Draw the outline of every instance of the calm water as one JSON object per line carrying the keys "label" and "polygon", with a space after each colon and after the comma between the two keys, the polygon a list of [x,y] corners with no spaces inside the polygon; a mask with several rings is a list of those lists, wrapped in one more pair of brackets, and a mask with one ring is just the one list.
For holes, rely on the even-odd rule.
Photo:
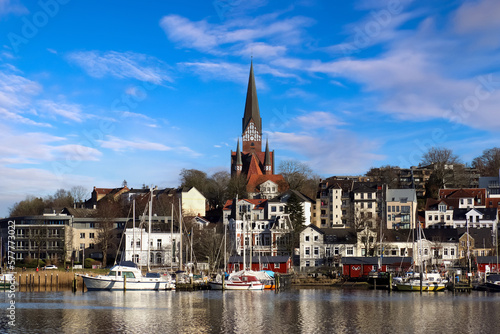
{"label": "calm water", "polygon": [[474,292],[470,294],[434,293],[405,293],[364,290],[301,289],[288,291],[277,294],[271,291],[253,292],[234,291],[164,292],[90,292],[73,294],[69,291],[57,292],[16,292],[16,327],[8,326],[6,314],[9,300],[6,293],[0,292],[0,331],[8,333],[224,333],[424,333],[500,333],[500,295],[483,292]]}

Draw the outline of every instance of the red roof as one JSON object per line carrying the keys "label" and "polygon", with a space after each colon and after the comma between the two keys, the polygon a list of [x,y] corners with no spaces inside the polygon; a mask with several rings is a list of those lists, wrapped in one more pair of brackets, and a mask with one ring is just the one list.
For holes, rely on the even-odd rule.
{"label": "red roof", "polygon": [[251,193],[260,192],[258,186],[267,181],[272,181],[278,185],[278,192],[282,193],[288,190],[289,186],[282,175],[252,175],[248,178],[247,187],[247,192]]}
{"label": "red roof", "polygon": [[486,189],[482,188],[462,188],[458,189],[439,189],[439,199],[453,199],[470,198],[474,198],[475,205],[484,205],[486,197]]}
{"label": "red roof", "polygon": [[[267,199],[240,199],[237,201],[245,201],[249,203],[254,205],[254,210],[263,210],[267,201]],[[231,210],[232,208],[233,200],[227,200],[224,206],[223,210]]]}

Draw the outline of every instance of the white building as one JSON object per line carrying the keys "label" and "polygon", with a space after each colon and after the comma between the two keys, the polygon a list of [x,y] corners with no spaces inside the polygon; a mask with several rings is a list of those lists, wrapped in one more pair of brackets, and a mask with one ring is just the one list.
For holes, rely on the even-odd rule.
{"label": "white building", "polygon": [[148,262],[148,250],[149,252],[149,262],[150,266],[170,267],[175,267],[179,265],[180,233],[173,233],[169,231],[167,224],[160,224],[153,225],[151,234],[148,233],[146,227],[136,228],[134,229],[130,227],[125,230],[125,246],[124,250],[125,256],[125,260],[134,262],[141,266],[147,266]]}

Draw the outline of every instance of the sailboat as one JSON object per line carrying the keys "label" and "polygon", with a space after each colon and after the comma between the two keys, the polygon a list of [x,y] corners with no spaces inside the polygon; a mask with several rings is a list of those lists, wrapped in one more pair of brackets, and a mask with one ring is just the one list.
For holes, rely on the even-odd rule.
{"label": "sailboat", "polygon": [[393,284],[397,290],[402,291],[443,291],[446,287],[447,281],[442,279],[440,274],[436,272],[428,273],[424,271],[422,256],[422,236],[423,232],[418,224],[417,231],[417,260],[419,272],[409,272],[403,277],[395,277],[393,280]]}
{"label": "sailboat", "polygon": [[[246,232],[245,230],[247,226],[245,218],[243,221],[243,270],[238,271],[227,275],[224,273],[225,276],[223,280],[220,275],[213,281],[209,282],[210,288],[214,290],[264,290],[265,285],[259,278],[261,275],[257,272],[250,270],[246,269],[246,255],[245,242]],[[235,202],[234,206],[237,205],[237,196]],[[224,254],[226,254],[226,250],[224,250]]]}
{"label": "sailboat", "polygon": [[[148,272],[143,276],[142,271],[133,261],[122,261],[112,267],[107,275],[92,276],[87,274],[81,275],[85,285],[89,291],[116,290],[171,290],[175,289],[175,283],[172,282],[170,275],[163,275],[159,273],[155,273],[149,272],[149,264],[150,242],[148,241]],[[151,223],[153,190],[151,187],[151,196],[149,206],[149,224],[148,239],[149,239],[151,231]]]}

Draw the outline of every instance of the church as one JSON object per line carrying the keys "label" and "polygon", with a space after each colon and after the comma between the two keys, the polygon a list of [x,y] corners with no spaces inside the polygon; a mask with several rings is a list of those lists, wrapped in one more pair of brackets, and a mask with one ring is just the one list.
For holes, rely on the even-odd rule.
{"label": "church", "polygon": [[252,62],[251,64],[242,126],[241,149],[240,148],[240,141],[238,138],[237,148],[235,152],[231,150],[231,176],[242,176],[246,177],[247,185],[247,190],[249,198],[272,199],[288,189],[288,185],[282,175],[275,175],[275,157],[274,150],[270,152],[268,142],[266,139],[265,151],[262,151],[262,120],[260,114]]}

